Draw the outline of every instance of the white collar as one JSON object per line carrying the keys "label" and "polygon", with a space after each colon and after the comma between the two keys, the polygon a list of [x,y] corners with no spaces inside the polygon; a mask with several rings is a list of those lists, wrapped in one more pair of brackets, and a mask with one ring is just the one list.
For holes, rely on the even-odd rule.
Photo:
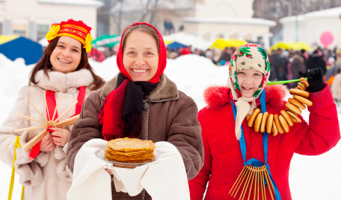
{"label": "white collar", "polygon": [[36,85],[46,90],[59,91],[61,91],[66,92],[68,89],[73,88],[78,88],[82,86],[89,86],[94,80],[93,76],[92,75],[89,70],[85,69],[81,69],[81,70],[68,73],[65,74],[65,73],[54,71],[49,70],[48,72],[49,78],[45,75],[43,70],[39,70],[36,75],[35,80],[39,83]]}

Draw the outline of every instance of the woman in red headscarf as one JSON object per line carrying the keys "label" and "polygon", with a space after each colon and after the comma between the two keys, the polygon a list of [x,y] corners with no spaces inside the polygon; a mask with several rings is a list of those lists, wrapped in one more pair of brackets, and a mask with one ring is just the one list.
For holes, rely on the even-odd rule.
{"label": "woman in red headscarf", "polygon": [[[102,138],[107,140],[124,137],[132,137],[151,140],[154,142],[163,141],[169,142],[176,146],[182,156],[186,169],[188,180],[190,180],[196,176],[203,164],[203,146],[201,136],[201,128],[197,118],[197,107],[194,101],[182,92],[177,90],[177,86],[163,73],[166,66],[166,48],[162,36],[155,27],[145,23],[135,23],[128,27],[122,35],[121,43],[117,58],[117,63],[120,73],[118,74],[104,86],[103,90],[93,93],[84,103],[80,119],[76,123],[70,137],[67,159],[67,164],[70,170],[73,171],[75,158],[77,153],[84,143],[94,138]],[[113,187],[112,192],[113,199],[151,199],[150,195],[143,191],[139,195],[132,197],[125,193],[117,192]]]}

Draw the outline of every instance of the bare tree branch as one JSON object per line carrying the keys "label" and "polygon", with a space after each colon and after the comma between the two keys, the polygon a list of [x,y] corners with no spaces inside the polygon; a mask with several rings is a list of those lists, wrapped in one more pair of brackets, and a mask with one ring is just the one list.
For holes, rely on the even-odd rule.
{"label": "bare tree branch", "polygon": [[153,7],[151,16],[150,20],[150,24],[153,24],[155,13],[159,0],[155,0],[155,3]]}
{"label": "bare tree branch", "polygon": [[149,3],[150,5],[151,0],[148,0],[145,7],[145,10],[144,10],[140,20],[140,22],[143,22],[144,21],[146,16],[147,16],[149,8]]}

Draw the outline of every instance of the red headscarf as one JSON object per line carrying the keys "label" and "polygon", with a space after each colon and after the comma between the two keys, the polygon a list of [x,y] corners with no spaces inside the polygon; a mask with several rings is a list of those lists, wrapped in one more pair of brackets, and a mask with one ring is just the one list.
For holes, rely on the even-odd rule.
{"label": "red headscarf", "polygon": [[[122,137],[122,136],[137,137],[141,130],[142,124],[142,106],[144,94],[148,94],[150,92],[156,87],[159,80],[166,67],[166,48],[162,36],[156,28],[149,24],[145,23],[134,23],[123,32],[117,58],[117,65],[121,73],[119,74],[116,89],[109,93],[104,102],[104,104],[99,116],[99,122],[102,126],[102,135],[105,140],[109,140]],[[122,43],[123,37],[127,29],[136,25],[146,25],[152,27],[157,32],[159,39],[159,60],[157,72],[148,82],[141,81],[135,83],[130,76],[124,67],[123,62],[123,54]]]}
{"label": "red headscarf", "polygon": [[159,39],[159,59],[158,68],[156,73],[151,80],[148,81],[152,83],[156,83],[158,82],[160,77],[164,71],[166,67],[167,57],[167,53],[165,44],[162,36],[158,30],[153,26],[147,23],[141,22],[138,23],[135,23],[127,27],[124,31],[121,38],[121,41],[119,49],[117,56],[117,65],[120,71],[124,76],[125,77],[132,81],[132,79],[124,67],[123,62],[123,53],[122,44],[123,36],[124,36],[127,29],[133,26],[140,25],[146,25],[151,27],[157,32]]}

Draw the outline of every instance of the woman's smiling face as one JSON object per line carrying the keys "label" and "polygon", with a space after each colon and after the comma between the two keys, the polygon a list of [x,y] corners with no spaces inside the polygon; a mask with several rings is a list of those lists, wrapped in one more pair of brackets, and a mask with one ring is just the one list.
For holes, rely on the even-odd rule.
{"label": "woman's smiling face", "polygon": [[125,44],[123,51],[123,63],[124,67],[134,82],[137,81],[148,81],[153,78],[156,73],[158,68],[159,58],[157,43],[152,35],[142,31],[135,30],[128,35]]}
{"label": "woman's smiling face", "polygon": [[237,74],[238,83],[241,91],[242,96],[247,98],[251,98],[262,82],[263,78],[263,74],[257,70],[255,69],[243,69],[245,70],[238,71]]}
{"label": "woman's smiling face", "polygon": [[82,47],[81,43],[77,40],[70,37],[65,36],[61,36],[63,37],[60,37],[57,44],[50,57],[50,61],[54,71],[62,72],[63,73],[67,73],[75,71],[79,65],[81,60],[82,51]]}

